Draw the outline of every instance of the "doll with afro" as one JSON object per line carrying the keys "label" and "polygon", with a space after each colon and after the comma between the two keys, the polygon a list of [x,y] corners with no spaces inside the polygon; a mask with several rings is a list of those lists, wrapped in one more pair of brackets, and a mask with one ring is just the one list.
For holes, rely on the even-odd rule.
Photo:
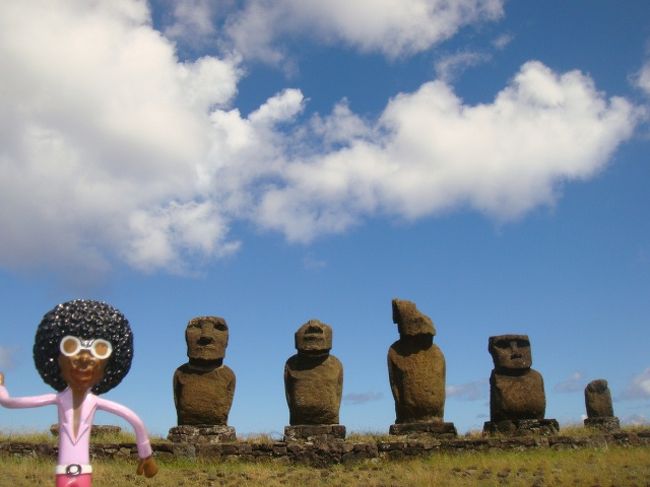
{"label": "doll with afro", "polygon": [[152,478],[158,470],[144,425],[138,416],[126,407],[98,396],[117,386],[129,371],[133,355],[133,337],[128,321],[120,311],[105,303],[91,300],[75,300],[60,304],[45,314],[37,329],[33,351],[35,365],[43,380],[58,392],[36,396],[11,398],[4,384],[4,376],[0,371],[0,405],[10,408],[39,407],[49,405],[57,405],[59,421],[59,453],[56,471],[56,487],[90,487],[92,483],[92,467],[89,463],[89,438],[95,411],[102,410],[118,415],[128,421],[135,429],[139,460],[136,472]]}

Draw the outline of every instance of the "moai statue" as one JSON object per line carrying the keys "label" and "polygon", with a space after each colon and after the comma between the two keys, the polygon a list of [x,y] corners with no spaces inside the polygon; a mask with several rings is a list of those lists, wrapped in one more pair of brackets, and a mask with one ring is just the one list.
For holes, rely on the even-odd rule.
{"label": "moai statue", "polygon": [[236,381],[234,372],[223,363],[229,336],[228,326],[223,318],[211,316],[195,317],[188,323],[185,334],[189,361],[176,369],[173,379],[174,400],[177,412],[178,427],[170,429],[169,439],[173,441],[184,441],[212,443],[236,440],[235,429],[226,425],[234,394]]}
{"label": "moai statue", "polygon": [[491,433],[495,432],[523,434],[530,433],[551,434],[559,431],[559,426],[556,420],[548,420],[544,419],[546,404],[543,379],[540,373],[531,368],[532,358],[529,337],[525,335],[509,334],[489,337],[488,350],[493,359],[494,367],[490,377],[490,422],[485,422],[484,431]]}
{"label": "moai statue", "polygon": [[343,370],[341,362],[330,353],[332,346],[332,327],[317,320],[310,320],[299,328],[295,334],[295,347],[298,353],[287,359],[284,370],[285,393],[290,415],[290,426],[285,427],[285,440],[322,440],[345,437],[345,427],[339,424],[339,410],[342,396]]}
{"label": "moai statue", "polygon": [[585,398],[587,417],[584,421],[585,426],[588,427],[605,431],[615,431],[620,429],[620,422],[618,418],[614,416],[611,394],[606,380],[602,379],[591,381],[585,388]]}
{"label": "moai statue", "polygon": [[389,430],[390,434],[421,434],[455,436],[456,432],[453,423],[444,423],[445,385],[446,368],[444,356],[438,346],[433,343],[433,338],[436,333],[432,320],[418,310],[412,301],[393,299],[392,304],[393,322],[397,324],[400,337],[389,349],[387,358],[390,384],[395,403],[396,420]]}

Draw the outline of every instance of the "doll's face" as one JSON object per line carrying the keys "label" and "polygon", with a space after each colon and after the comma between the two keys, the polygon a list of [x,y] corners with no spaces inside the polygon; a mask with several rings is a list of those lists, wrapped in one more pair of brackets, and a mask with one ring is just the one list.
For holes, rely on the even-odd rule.
{"label": "doll's face", "polygon": [[85,391],[90,389],[103,379],[106,365],[112,353],[112,347],[110,342],[101,339],[93,340],[86,340],[71,336],[65,336],[60,343],[60,354],[58,360],[62,378],[71,389]]}

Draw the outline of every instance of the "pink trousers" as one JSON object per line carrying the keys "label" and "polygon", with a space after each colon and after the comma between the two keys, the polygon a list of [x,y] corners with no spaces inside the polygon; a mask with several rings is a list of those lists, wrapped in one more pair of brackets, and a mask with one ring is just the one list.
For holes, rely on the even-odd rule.
{"label": "pink trousers", "polygon": [[92,474],[88,473],[74,476],[65,474],[56,475],[56,487],[92,487]]}

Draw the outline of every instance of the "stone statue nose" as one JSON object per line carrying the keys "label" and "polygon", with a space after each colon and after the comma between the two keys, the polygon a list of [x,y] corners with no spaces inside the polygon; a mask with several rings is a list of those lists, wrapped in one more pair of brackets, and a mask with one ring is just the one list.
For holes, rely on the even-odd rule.
{"label": "stone statue nose", "polygon": [[202,335],[199,339],[198,342],[199,345],[208,345],[212,343],[213,343],[214,340],[213,337],[209,336]]}

